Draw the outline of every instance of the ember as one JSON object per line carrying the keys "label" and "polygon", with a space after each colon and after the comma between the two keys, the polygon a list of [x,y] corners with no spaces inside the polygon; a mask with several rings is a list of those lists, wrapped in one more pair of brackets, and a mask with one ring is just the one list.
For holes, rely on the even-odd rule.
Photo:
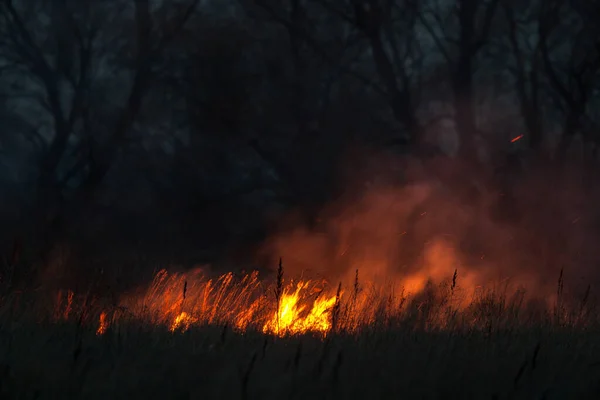
{"label": "ember", "polygon": [[511,143],[514,143],[522,139],[525,136],[522,134],[520,135],[515,137],[511,139]]}
{"label": "ember", "polygon": [[107,332],[106,331],[108,326],[107,316],[106,312],[103,311],[100,315],[99,320],[99,324],[96,333],[98,335],[102,335]]}

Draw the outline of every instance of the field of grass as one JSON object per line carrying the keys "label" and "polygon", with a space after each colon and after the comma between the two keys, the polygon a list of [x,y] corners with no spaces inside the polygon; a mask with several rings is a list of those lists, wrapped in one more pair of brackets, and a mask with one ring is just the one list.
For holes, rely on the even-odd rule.
{"label": "field of grass", "polygon": [[487,333],[420,332],[402,328],[366,331],[355,337],[332,336],[325,340],[315,337],[269,338],[257,333],[238,334],[223,327],[193,328],[183,333],[172,333],[158,327],[130,325],[100,336],[75,324],[44,325],[4,322],[0,330],[0,399],[21,399],[197,399],[212,398],[235,399],[404,399],[596,399],[600,393],[600,346],[597,331],[579,331],[538,327],[520,331]]}
{"label": "field of grass", "polygon": [[419,317],[408,311],[393,318],[386,318],[384,313],[352,334],[344,331],[281,337],[263,334],[259,329],[235,330],[229,324],[193,325],[188,329],[171,331],[168,325],[151,323],[142,319],[124,319],[109,326],[102,335],[97,335],[97,326],[74,313],[72,318],[60,321],[40,317],[35,304],[21,301],[18,306],[7,300],[0,315],[0,399],[339,399],[600,399],[600,328],[587,313],[585,323],[580,322],[582,310],[559,319],[556,313],[537,314],[535,319],[516,318],[515,307],[491,307],[489,302],[459,313],[464,317],[479,315],[479,324],[426,324],[436,313],[423,314],[426,303],[413,304],[420,312]]}

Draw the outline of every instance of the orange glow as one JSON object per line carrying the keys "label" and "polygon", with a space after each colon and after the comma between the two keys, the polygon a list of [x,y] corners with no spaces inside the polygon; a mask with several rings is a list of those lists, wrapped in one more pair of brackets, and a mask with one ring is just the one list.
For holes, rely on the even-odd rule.
{"label": "orange glow", "polygon": [[[448,325],[447,316],[465,312],[462,322],[476,324],[483,320],[478,316],[469,316],[474,303],[485,301],[487,294],[482,285],[491,278],[466,268],[460,268],[459,257],[451,243],[444,240],[436,240],[426,245],[419,268],[402,274],[391,275],[383,259],[365,259],[364,270],[356,269],[354,273],[345,275],[336,289],[325,280],[293,279],[276,282],[260,280],[258,272],[238,274],[227,273],[211,278],[200,268],[185,273],[158,271],[149,287],[121,296],[117,309],[125,313],[101,310],[96,327],[96,335],[104,335],[110,326],[125,316],[155,326],[165,326],[171,333],[184,332],[195,326],[218,325],[227,326],[241,333],[251,330],[282,337],[310,333],[325,336],[335,329],[355,334],[379,320],[388,321],[417,312],[419,316],[426,310],[438,310],[427,316],[427,326],[441,328]],[[70,314],[80,315],[72,310],[80,303],[71,290],[57,297],[56,315],[62,320]],[[425,306],[433,300],[443,308]],[[556,300],[550,295],[548,302]]]}
{"label": "orange glow", "polygon": [[[453,254],[444,244],[438,243],[428,250],[422,270],[410,274],[387,285],[378,284],[376,280],[359,281],[357,272],[354,284],[335,290],[325,281],[295,280],[281,283],[280,291],[276,290],[278,284],[259,281],[257,272],[237,276],[229,272],[211,280],[200,269],[184,273],[172,273],[162,270],[157,273],[149,289],[123,296],[120,301],[119,309],[127,310],[127,314],[135,320],[157,326],[165,326],[171,333],[184,332],[194,326],[213,325],[227,326],[241,333],[250,330],[281,337],[311,333],[325,337],[334,329],[357,333],[379,320],[389,321],[394,318],[410,314],[413,306],[418,310],[434,298],[445,307],[436,314],[428,317],[428,326],[445,327],[448,323],[444,316],[450,311],[468,313],[474,302],[485,300],[487,293],[478,282],[477,276],[467,272],[457,277]],[[105,335],[110,325],[117,322],[124,314],[101,310],[95,331],[97,335]],[[62,320],[68,309],[72,309],[68,301],[59,315]],[[481,317],[469,317],[463,321],[479,322]],[[66,298],[74,302],[74,294]],[[280,293],[279,302],[275,293]]]}
{"label": "orange glow", "polygon": [[512,138],[510,142],[513,143],[517,142],[518,141],[524,137],[524,135],[522,134],[518,136],[517,136],[513,138]]}
{"label": "orange glow", "polygon": [[[351,290],[334,290],[324,281],[302,280],[283,282],[278,302],[276,296],[276,284],[266,285],[258,280],[256,272],[235,277],[231,272],[209,280],[200,269],[186,273],[167,273],[166,269],[158,272],[148,290],[122,297],[120,306],[130,311],[136,318],[151,324],[166,326],[172,332],[185,332],[193,326],[208,325],[227,325],[240,332],[250,329],[277,336],[286,336],[313,333],[325,336],[333,329],[334,324],[351,333],[373,323],[381,311],[382,298],[389,312],[398,312],[407,299],[416,297],[433,281],[426,273],[442,275],[450,264],[444,265],[440,258],[444,249],[440,247],[431,253],[429,262],[435,262],[437,266],[408,276],[386,289],[371,281],[356,282]],[[96,333],[100,335],[106,333],[109,323],[107,311],[101,312]]]}
{"label": "orange glow", "polygon": [[66,297],[61,289],[57,293],[54,315],[55,320],[68,320],[72,313],[73,309],[74,292],[71,290],[67,290]]}
{"label": "orange glow", "polygon": [[108,327],[107,315],[104,311],[100,314],[99,318],[99,322],[98,327],[96,333],[98,335],[103,335],[106,331]]}
{"label": "orange glow", "polygon": [[[97,310],[101,320],[94,322],[97,335],[105,334],[108,327],[125,318],[153,326],[162,326],[174,333],[184,332],[193,327],[224,326],[241,333],[250,331],[277,336],[308,334],[327,335],[334,330],[356,334],[376,323],[398,321],[405,317],[425,320],[424,327],[445,328],[459,319],[461,324],[478,324],[485,320],[476,313],[477,304],[488,302],[487,285],[499,279],[488,257],[463,258],[454,235],[445,234],[419,243],[418,256],[407,262],[398,250],[402,246],[411,251],[416,233],[414,229],[407,231],[398,221],[407,219],[405,212],[428,196],[426,191],[416,188],[414,193],[403,197],[394,192],[379,191],[368,196],[360,204],[345,215],[337,214],[327,232],[328,237],[301,228],[276,237],[269,243],[268,254],[290,254],[289,266],[284,262],[282,267],[285,277],[277,275],[277,279],[259,278],[259,272],[237,274],[230,272],[219,275],[210,275],[206,269],[198,268],[185,272],[158,271],[149,285],[121,295],[114,310]],[[528,299],[534,295],[545,299],[550,307],[555,301],[554,288],[541,286],[535,274],[519,271],[510,289],[499,288],[510,292],[495,292],[499,296],[510,296],[521,284],[528,289]],[[72,314],[80,315],[73,291],[57,296],[56,314],[61,319]],[[425,215],[423,209],[415,213],[425,225],[430,221],[426,218],[457,218],[459,207],[432,207]]]}
{"label": "orange glow", "polygon": [[[264,242],[259,252],[268,256],[283,254],[288,256],[282,264],[283,276],[263,277],[257,272],[211,274],[208,268],[198,268],[184,272],[161,270],[156,273],[151,283],[121,295],[113,309],[100,309],[80,312],[81,300],[70,291],[64,291],[57,297],[56,320],[84,315],[101,315],[92,322],[98,334],[104,334],[109,326],[121,323],[125,319],[153,326],[161,326],[174,333],[184,332],[193,327],[224,326],[241,333],[253,331],[276,336],[304,334],[328,335],[333,331],[356,333],[381,322],[390,323],[407,318],[429,328],[442,328],[456,324],[483,324],[484,319],[476,312],[480,304],[489,305],[489,285],[510,278],[509,283],[493,286],[492,291],[504,309],[516,291],[526,288],[525,301],[543,298],[550,308],[556,301],[556,290],[552,282],[541,282],[539,272],[521,267],[523,260],[505,254],[521,246],[513,237],[514,231],[500,229],[484,216],[488,212],[466,209],[460,198],[445,197],[445,192],[433,186],[416,185],[400,190],[386,188],[367,191],[362,197],[343,207],[332,209],[316,231],[311,227],[300,225],[274,235]],[[464,253],[462,243],[471,238],[479,242],[477,252]],[[524,301],[519,294],[513,301]]]}
{"label": "orange glow", "polygon": [[181,312],[175,319],[171,325],[170,330],[172,332],[174,332],[179,329],[179,330],[184,331],[188,330],[191,325],[197,321],[197,319],[191,316],[185,312]]}
{"label": "orange glow", "polygon": [[[93,315],[94,330],[101,336],[126,319],[150,326],[159,326],[176,334],[195,327],[220,326],[242,333],[255,332],[277,336],[304,334],[328,335],[333,331],[356,333],[380,323],[394,323],[406,320],[427,328],[481,325],[496,309],[509,310],[513,301],[520,307],[542,298],[549,311],[557,302],[557,291],[546,270],[535,266],[539,252],[549,259],[553,253],[549,245],[537,246],[538,235],[533,235],[529,230],[536,218],[516,228],[490,218],[490,204],[496,204],[495,196],[482,196],[481,203],[473,206],[441,184],[414,184],[396,188],[385,184],[369,183],[368,188],[359,196],[337,200],[322,211],[323,218],[316,225],[297,222],[295,216],[283,224],[282,231],[273,233],[257,250],[257,258],[272,265],[283,254],[282,269],[274,276],[259,276],[259,272],[214,274],[207,268],[198,268],[184,272],[159,270],[150,283],[122,294],[110,308],[84,310],[80,307],[98,307],[97,299],[81,298],[63,289],[56,298],[55,319],[59,321]],[[491,305],[490,292],[499,303]],[[525,318],[522,312],[505,313]],[[565,224],[572,226],[576,220],[569,218]],[[511,141],[522,139],[522,134]]]}
{"label": "orange glow", "polygon": [[296,285],[296,289],[292,292],[289,285],[284,291],[281,297],[278,308],[272,316],[264,325],[262,329],[263,333],[272,333],[276,335],[294,334],[312,332],[326,333],[331,329],[332,323],[331,312],[337,300],[336,295],[332,296],[314,299],[307,313],[307,305],[301,305],[303,297],[307,295],[307,290],[311,284],[310,280],[305,282],[300,282]]}
{"label": "orange glow", "polygon": [[161,269],[156,275],[149,289],[145,294],[131,295],[123,298],[122,305],[153,324],[163,324],[168,326],[171,332],[184,332],[194,325],[222,324],[231,326],[240,332],[252,328],[259,329],[263,332],[280,336],[300,333],[315,332],[324,334],[331,329],[332,307],[336,304],[337,295],[324,295],[324,287],[310,280],[286,283],[282,289],[278,309],[276,298],[270,298],[264,293],[273,291],[262,287],[256,271],[237,278],[231,273],[224,274],[215,279],[209,279],[199,269],[185,274],[170,274]]}

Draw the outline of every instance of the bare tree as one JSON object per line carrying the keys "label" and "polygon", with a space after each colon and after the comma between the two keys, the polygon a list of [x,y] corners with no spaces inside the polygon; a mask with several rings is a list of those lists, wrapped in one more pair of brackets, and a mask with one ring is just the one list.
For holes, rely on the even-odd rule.
{"label": "bare tree", "polygon": [[[540,40],[540,51],[544,69],[558,107],[562,112],[564,119],[560,142],[557,149],[557,159],[561,161],[565,160],[570,145],[576,133],[581,133],[585,142],[590,143],[598,140],[585,126],[584,121],[587,115],[587,108],[591,98],[598,87],[600,68],[600,40],[595,26],[597,22],[589,18],[581,2],[568,2],[564,0],[554,0],[541,3],[539,18],[538,33]],[[565,42],[565,37],[572,39]]]}
{"label": "bare tree", "polygon": [[[430,35],[449,67],[451,84],[454,95],[454,112],[455,124],[461,138],[460,155],[466,160],[474,160],[476,153],[473,137],[478,133],[474,103],[475,99],[474,77],[477,69],[478,58],[488,41],[500,0],[457,0],[449,4],[443,4],[439,1],[434,1],[432,6],[424,7],[419,14],[419,20]],[[457,31],[455,35],[452,31]]]}
{"label": "bare tree", "polygon": [[[198,10],[199,0],[186,0],[171,2],[155,3],[148,0],[127,0],[110,2],[65,0],[48,2],[32,0],[0,0],[0,55],[17,70],[12,79],[26,80],[31,83],[24,90],[49,118],[51,125],[44,135],[46,143],[39,165],[37,184],[37,209],[52,227],[62,224],[65,208],[60,206],[68,197],[69,205],[86,203],[109,171],[135,122],[155,78],[165,68],[160,57]],[[108,104],[99,104],[95,99],[101,96],[102,66],[113,71],[112,79],[122,80],[124,76],[132,77],[123,92],[124,98],[118,100],[109,119],[101,119]],[[44,114],[36,118],[45,119]]]}
{"label": "bare tree", "polygon": [[[395,1],[387,1],[371,0],[367,1],[351,0],[353,12],[352,19],[357,27],[366,37],[370,46],[370,50],[377,73],[386,90],[387,97],[394,115],[399,122],[403,123],[408,133],[409,142],[413,142],[420,129],[419,123],[416,117],[416,104],[413,95],[412,78],[405,60],[410,60],[415,57],[416,44],[414,27],[417,20],[416,2],[408,2],[409,5],[403,5]],[[400,21],[393,19],[402,15]],[[391,56],[385,49],[390,48]]]}
{"label": "bare tree", "polygon": [[[269,71],[268,84],[271,96],[278,99],[277,104],[270,104],[269,120],[255,121],[258,133],[249,140],[250,146],[261,159],[275,171],[281,184],[277,191],[282,198],[311,201],[316,193],[321,192],[338,153],[342,151],[345,143],[340,143],[339,136],[336,131],[327,131],[326,127],[331,118],[329,113],[335,87],[344,79],[349,77],[369,87],[378,87],[368,76],[352,65],[358,51],[358,41],[355,35],[345,29],[344,23],[333,19],[313,0],[295,0],[279,1],[253,0],[242,2],[251,23],[260,24],[273,35],[270,42],[264,44],[267,61],[265,67]],[[277,49],[276,57],[268,56]]]}
{"label": "bare tree", "polygon": [[[289,9],[289,15],[284,17],[281,12],[276,12],[272,2],[257,0],[256,4],[267,10],[275,20],[287,27],[295,55],[300,54],[298,44],[302,43],[345,75],[353,77],[386,100],[395,119],[404,126],[405,134],[396,140],[406,143],[413,143],[421,127],[416,116],[417,101],[414,95],[418,66],[422,61],[423,56],[414,32],[416,14],[413,7],[394,1],[360,1],[348,0],[341,2],[323,0],[291,1]],[[375,70],[376,79],[371,78],[368,73],[364,73],[364,68],[353,68],[342,52],[329,52],[323,42],[323,37],[315,29],[315,24],[309,24],[304,10],[310,5],[318,12],[325,12],[335,20],[329,19],[329,34],[340,38],[341,50],[362,49],[354,59],[363,60],[367,54]],[[295,65],[301,66],[298,57]],[[334,26],[339,30],[336,34]]]}

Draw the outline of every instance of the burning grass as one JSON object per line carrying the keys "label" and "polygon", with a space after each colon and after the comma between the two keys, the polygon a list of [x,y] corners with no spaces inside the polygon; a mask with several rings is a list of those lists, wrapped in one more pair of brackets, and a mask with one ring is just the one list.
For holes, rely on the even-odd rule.
{"label": "burning grass", "polygon": [[[87,399],[124,398],[341,398],[594,398],[598,391],[598,364],[600,349],[595,339],[600,328],[590,286],[579,297],[567,292],[562,270],[552,292],[537,290],[531,294],[505,280],[486,286],[479,285],[479,278],[467,269],[465,275],[442,257],[443,251],[429,252],[425,268],[388,280],[376,280],[357,269],[337,280],[311,279],[301,275],[288,275],[280,259],[275,277],[269,281],[257,272],[214,275],[203,269],[180,272],[158,270],[150,284],[115,297],[63,289],[44,298],[41,293],[9,293],[0,303],[0,398],[83,398]],[[551,293],[544,298],[534,296],[541,293]]]}
{"label": "burning grass", "polygon": [[[158,272],[149,287],[123,296],[113,304],[68,290],[54,295],[49,319],[37,313],[32,320],[26,310],[33,309],[24,294],[8,296],[3,301],[0,330],[0,393],[3,398],[104,398],[306,398],[589,398],[600,389],[597,384],[600,349],[595,339],[598,328],[588,289],[577,304],[564,300],[563,275],[559,276],[555,305],[549,309],[546,302],[532,303],[522,291],[510,292],[507,286],[473,290],[462,288],[459,270],[440,283],[429,282],[419,293],[396,292],[397,285],[380,286],[360,280],[360,270],[349,285],[331,285],[323,280],[286,279],[281,262],[274,282],[262,281],[258,273],[226,274],[212,278],[199,269],[185,273]],[[465,294],[471,294],[469,303],[464,300]]]}
{"label": "burning grass", "polygon": [[[357,336],[374,329],[391,329],[399,327],[428,331],[482,331],[513,330],[536,325],[587,328],[597,323],[595,309],[590,298],[590,286],[578,301],[565,298],[562,270],[558,279],[558,290],[549,300],[532,297],[521,287],[511,287],[507,281],[488,287],[462,287],[458,269],[446,279],[438,282],[428,281],[416,292],[407,291],[402,283],[390,282],[378,285],[370,281],[362,282],[356,269],[352,283],[332,285],[327,280],[285,279],[283,265],[280,260],[276,278],[273,282],[261,280],[258,272],[237,274],[229,273],[211,277],[200,269],[184,272],[170,272],[161,269],[147,288],[128,293],[110,303],[86,296],[78,296],[72,291],[59,291],[54,303],[53,322],[74,320],[95,328],[96,335],[103,335],[123,324],[135,323],[165,328],[173,334],[185,332],[193,327],[226,326],[239,333],[256,332],[269,336],[287,337],[309,334],[324,338],[332,334]],[[412,286],[414,276],[407,280]]]}
{"label": "burning grass", "polygon": [[[442,185],[423,183],[401,188],[375,182],[362,192],[326,206],[316,226],[284,221],[281,229],[262,243],[257,258],[286,254],[286,271],[281,260],[273,280],[256,272],[212,274],[206,269],[156,272],[150,284],[126,293],[75,290],[12,292],[0,297],[0,398],[145,398],[277,398],[438,398],[533,399],[598,398],[600,347],[596,339],[600,326],[592,285],[579,292],[568,291],[561,265],[576,265],[568,275],[597,278],[597,232],[582,221],[594,221],[596,203],[564,183],[558,192],[553,178],[547,185],[527,180],[509,196],[486,193],[469,202],[461,184],[456,193]],[[57,281],[61,262],[44,269],[41,280]],[[16,263],[14,255],[9,263],[12,269]]]}
{"label": "burning grass", "polygon": [[[0,328],[0,395],[4,398],[83,398],[87,399],[188,398],[278,399],[283,398],[491,398],[532,399],[594,398],[598,390],[598,363],[600,351],[596,337],[599,332],[590,315],[582,325],[575,312],[561,314],[554,310],[544,314],[528,313],[525,304],[513,303],[492,291],[480,294],[468,308],[452,309],[450,296],[459,289],[456,277],[428,294],[395,301],[388,297],[374,303],[379,293],[365,289],[358,279],[355,287],[318,290],[324,285],[305,281],[285,282],[282,276],[273,286],[262,284],[255,273],[237,277],[228,275],[211,280],[198,271],[187,274],[159,273],[147,293],[122,298],[122,304],[113,310],[93,301],[72,293],[62,293],[61,309],[50,320],[34,321],[12,303],[4,305]],[[274,314],[278,296],[280,313]],[[252,313],[248,306],[258,304]]]}

